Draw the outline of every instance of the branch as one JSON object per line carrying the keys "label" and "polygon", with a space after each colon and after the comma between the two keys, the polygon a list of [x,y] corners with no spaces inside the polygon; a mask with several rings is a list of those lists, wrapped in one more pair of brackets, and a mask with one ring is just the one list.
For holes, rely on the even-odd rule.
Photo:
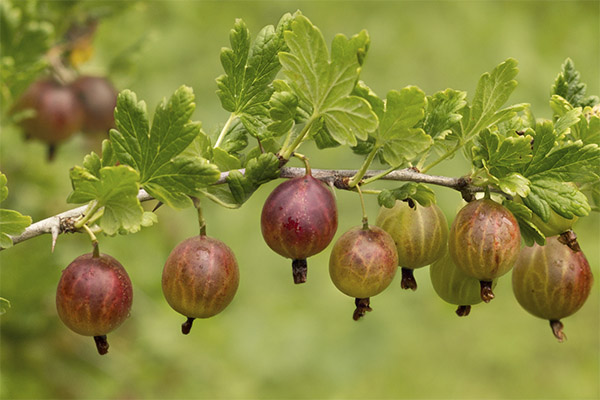
{"label": "branch", "polygon": [[[44,234],[52,234],[52,249],[53,251],[58,235],[64,233],[75,232],[73,225],[76,220],[84,215],[89,205],[85,205],[58,214],[39,221],[27,227],[21,235],[11,236],[14,245]],[[382,180],[407,181],[432,184],[449,188],[459,191],[465,199],[472,198],[473,193],[484,190],[479,187],[471,185],[467,178],[455,178],[422,174],[410,168],[393,171],[381,177]],[[311,169],[312,177],[334,185],[339,189],[352,190],[347,184],[350,178],[356,174],[358,170],[337,170]],[[306,172],[305,168],[291,167],[285,167],[280,170],[280,178],[292,178],[304,176]],[[155,200],[143,188],[137,196],[140,202]],[[385,172],[380,170],[369,170],[364,174],[364,179],[379,175]],[[215,184],[225,184],[230,171],[221,173],[219,180]],[[246,169],[237,170],[244,175]]]}

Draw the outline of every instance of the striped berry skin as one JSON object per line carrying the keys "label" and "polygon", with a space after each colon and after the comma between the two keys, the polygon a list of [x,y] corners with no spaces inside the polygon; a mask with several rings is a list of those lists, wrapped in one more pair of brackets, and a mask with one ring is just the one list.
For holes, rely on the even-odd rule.
{"label": "striped berry skin", "polygon": [[490,282],[494,279],[507,273],[513,266],[519,254],[521,238],[519,227],[515,217],[506,208],[490,199],[480,199],[469,203],[459,211],[451,227],[448,242],[450,255],[455,264],[468,275],[482,281]]}
{"label": "striped berry skin", "polygon": [[[480,295],[480,284],[478,280],[472,277],[467,275],[455,265],[448,252],[439,259],[434,262],[430,265],[430,278],[434,289],[439,297],[448,303],[459,306],[456,312],[460,316],[466,316],[470,311],[470,306],[483,302]],[[491,288],[493,288],[498,281],[494,280]]]}
{"label": "striped berry skin", "polygon": [[570,316],[582,307],[589,295],[593,282],[593,276],[588,262],[582,251],[574,251],[558,240],[558,236],[546,238],[546,245],[542,246],[535,244],[531,247],[526,247],[522,249],[513,270],[512,277],[513,291],[518,302],[528,312],[540,318],[555,321]]}
{"label": "striped berry skin", "polygon": [[388,232],[395,242],[398,254],[399,265],[403,270],[403,276],[406,277],[407,273],[412,277],[413,283],[407,282],[403,279],[402,288],[416,289],[416,282],[412,276],[412,272],[406,271],[406,269],[412,270],[426,266],[437,260],[447,251],[448,223],[441,209],[435,204],[425,207],[414,202],[414,209],[406,202],[397,200],[393,208],[381,207],[375,224]]}
{"label": "striped berry skin", "polygon": [[[308,174],[284,182],[274,189],[265,202],[261,216],[261,229],[264,240],[271,249],[277,253],[294,261],[294,283],[303,283],[306,279],[306,258],[323,251],[329,244],[333,238],[337,229],[338,221],[337,207],[331,190],[322,182]],[[305,271],[296,271],[297,266]]]}
{"label": "striped berry skin", "polygon": [[[375,226],[367,228],[357,226],[344,233],[335,243],[330,256],[329,267],[330,276],[335,286],[343,293],[358,300],[367,299],[380,293],[390,285],[397,271],[398,259],[396,248],[393,240],[387,232]],[[354,320],[358,319],[364,314],[364,310],[359,316],[355,311]],[[367,311],[371,311],[366,302]]]}
{"label": "striped berry skin", "polygon": [[183,326],[184,334],[188,334],[191,327],[191,320],[198,318],[208,318],[219,313],[229,305],[233,299],[239,284],[239,271],[236,259],[230,248],[219,240],[203,235],[187,238],[174,248],[167,259],[163,270],[162,281],[162,287],[163,293],[169,305],[176,311],[188,318],[189,326],[186,332]]}
{"label": "striped berry skin", "polygon": [[[58,286],[56,296],[56,305],[59,317],[67,327],[79,334],[86,336],[102,337],[122,324],[129,315],[132,303],[133,295],[131,282],[127,273],[121,264],[114,258],[105,254],[101,254],[95,257],[90,253],[78,257],[63,271]],[[105,348],[98,347],[99,354],[105,354],[108,348],[105,337],[103,338]]]}

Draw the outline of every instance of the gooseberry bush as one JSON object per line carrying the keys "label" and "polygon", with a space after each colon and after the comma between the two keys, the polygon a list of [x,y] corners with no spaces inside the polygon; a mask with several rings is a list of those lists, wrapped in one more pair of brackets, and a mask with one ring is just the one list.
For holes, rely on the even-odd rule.
{"label": "gooseberry bush", "polygon": [[[112,106],[113,87],[104,79],[76,76],[58,83],[31,62],[31,87],[6,86],[2,92],[14,95],[14,111],[33,112],[15,120],[27,136],[36,137],[53,146],[78,131],[107,131],[100,155],[93,151],[68,172],[73,186],[66,202],[83,205],[37,222],[15,210],[0,209],[0,245],[5,249],[41,234],[51,233],[53,250],[60,233],[81,232],[89,236],[94,252],[78,257],[64,272],[57,290],[58,315],[74,332],[94,337],[101,355],[109,349],[105,335],[122,323],[131,310],[131,284],[124,268],[113,258],[98,251],[103,236],[126,235],[158,223],[157,207],[197,209],[199,235],[183,240],[164,261],[162,280],[163,295],[174,310],[187,318],[181,329],[187,335],[195,318],[208,318],[226,309],[242,280],[235,255],[224,242],[208,236],[201,203],[212,201],[226,208],[240,208],[265,182],[285,178],[264,203],[260,229],[267,246],[292,262],[293,283],[300,284],[309,278],[306,259],[331,247],[329,269],[333,285],[355,300],[354,320],[372,310],[370,298],[387,289],[401,267],[401,288],[417,290],[412,270],[430,265],[433,287],[443,300],[458,306],[457,315],[468,316],[472,305],[493,300],[496,281],[517,265],[512,282],[518,302],[530,313],[550,321],[556,337],[564,339],[561,320],[582,307],[593,283],[590,268],[571,228],[574,221],[598,210],[600,203],[600,109],[598,97],[588,95],[572,60],[566,59],[553,85],[550,101],[552,120],[536,119],[526,103],[506,105],[517,84],[517,61],[509,58],[481,76],[472,95],[454,88],[428,94],[416,86],[392,89],[381,98],[359,76],[367,61],[370,39],[366,30],[349,37],[337,34],[329,47],[321,32],[302,12],[284,15],[276,26],[268,25],[253,38],[242,19],[236,21],[230,33],[230,47],[220,51],[224,74],[217,78],[217,97],[230,116],[215,135],[203,131],[200,122],[190,120],[196,106],[193,88],[183,85],[149,113],[145,102],[130,90],[121,90]],[[314,142],[318,150],[341,146],[362,157],[362,163],[346,169],[324,170],[310,164],[310,155],[301,153],[306,142]],[[447,187],[466,201],[450,225],[438,206],[431,185]],[[461,153],[471,164],[462,177],[432,176],[428,171]],[[334,191],[354,191],[362,213],[338,216]],[[372,225],[364,206],[374,195],[382,209]],[[339,217],[356,219],[356,226],[335,239]],[[8,195],[6,176],[0,175],[0,201]],[[68,119],[54,125],[63,102]],[[382,180],[398,182],[394,189],[376,187]],[[145,211],[141,202],[157,201],[154,211]],[[302,162],[303,168],[287,166],[294,157]],[[2,45],[8,50],[19,48],[16,42]],[[64,100],[47,100],[60,94]],[[385,168],[371,168],[375,161]]]}

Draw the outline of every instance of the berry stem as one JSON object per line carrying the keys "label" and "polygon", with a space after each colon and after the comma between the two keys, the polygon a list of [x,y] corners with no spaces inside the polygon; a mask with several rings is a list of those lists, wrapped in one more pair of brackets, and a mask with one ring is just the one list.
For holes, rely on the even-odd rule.
{"label": "berry stem", "polygon": [[362,229],[367,230],[369,229],[368,218],[366,211],[365,203],[364,200],[362,192],[360,188],[357,184],[356,188],[359,195],[362,211]]}
{"label": "berry stem", "polygon": [[456,311],[456,314],[460,317],[468,316],[470,312],[471,308],[471,306],[469,305],[459,305]]}
{"label": "berry stem", "polygon": [[307,278],[307,259],[295,259],[292,261],[292,265],[294,284],[298,284],[306,282]]}
{"label": "berry stem", "polygon": [[100,255],[99,250],[99,244],[97,238],[94,233],[87,225],[83,225],[83,228],[90,237],[92,243],[93,249],[93,257],[97,259]]}
{"label": "berry stem", "polygon": [[109,346],[106,335],[102,335],[100,336],[94,336],[94,340],[97,348],[98,353],[101,355],[108,353]]}
{"label": "berry stem", "polygon": [[560,320],[550,320],[550,326],[552,330],[554,335],[558,340],[558,341],[562,343],[565,339],[566,341],[566,336],[563,331],[564,326]]}
{"label": "berry stem", "polygon": [[183,334],[186,335],[190,333],[193,323],[193,322],[195,318],[189,317],[187,319],[182,325],[181,329]]}
{"label": "berry stem", "polygon": [[370,298],[356,298],[355,300],[355,304],[356,308],[353,314],[353,320],[357,321],[364,316],[366,312],[369,312],[373,310],[370,306]]}
{"label": "berry stem", "polygon": [[485,303],[489,303],[495,297],[493,292],[492,289],[492,281],[480,281],[480,287],[481,289],[480,294],[481,298]]}
{"label": "berry stem", "polygon": [[197,211],[199,228],[200,232],[200,236],[206,236],[206,223],[203,217],[200,199],[198,198],[193,198],[194,206],[195,206]]}
{"label": "berry stem", "polygon": [[297,153],[293,153],[293,156],[303,161],[303,164],[304,162],[306,172],[306,176],[311,176],[311,170],[309,162],[307,157],[302,154]]}
{"label": "berry stem", "polygon": [[411,269],[402,267],[401,270],[402,275],[401,286],[402,289],[410,289],[414,291],[418,290],[417,289],[417,283],[414,277],[413,270]]}

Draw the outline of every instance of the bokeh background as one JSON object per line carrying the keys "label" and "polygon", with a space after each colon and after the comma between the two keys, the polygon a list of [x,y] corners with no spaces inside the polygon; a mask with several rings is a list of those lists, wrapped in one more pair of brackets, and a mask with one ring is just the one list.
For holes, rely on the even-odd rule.
{"label": "bokeh background", "polygon": [[[85,235],[61,235],[55,253],[50,253],[50,236],[37,237],[0,253],[0,296],[10,299],[12,307],[0,319],[0,396],[4,399],[30,398],[117,399],[160,398],[554,398],[599,399],[600,317],[598,282],[583,309],[564,321],[568,341],[558,344],[546,322],[532,316],[519,307],[511,292],[510,274],[500,279],[494,302],[474,307],[469,318],[457,318],[453,307],[437,298],[430,285],[427,268],[416,271],[419,288],[416,292],[403,291],[397,278],[387,291],[372,299],[374,310],[358,323],[352,321],[353,300],[338,292],[328,278],[328,250],[310,259],[308,283],[294,286],[288,261],[270,251],[260,236],[260,211],[265,198],[278,182],[271,182],[260,189],[240,210],[226,210],[206,201],[204,205],[209,234],[226,242],[238,256],[242,278],[236,298],[221,315],[196,323],[189,337],[179,333],[183,318],[167,306],[160,289],[162,265],[173,246],[198,232],[193,209],[176,212],[163,206],[158,212],[159,224],[134,235],[100,238],[102,251],[117,257],[127,269],[134,284],[134,303],[130,319],[109,336],[110,353],[100,357],[91,339],[74,334],[57,319],[54,302],[55,290],[62,269],[77,256],[90,250]],[[479,76],[510,56],[520,61],[519,85],[510,102],[529,102],[536,117],[550,118],[549,91],[564,59],[571,56],[591,94],[600,94],[600,3],[596,1],[240,1],[181,1],[138,2],[102,22],[94,40],[95,55],[82,69],[88,73],[105,74],[114,55],[142,42],[137,64],[129,73],[110,76],[120,89],[130,88],[148,103],[149,110],[183,83],[194,87],[197,109],[194,116],[208,132],[218,130],[228,116],[220,107],[214,79],[222,73],[219,58],[220,47],[229,46],[228,35],[235,18],[243,18],[254,35],[266,24],[276,24],[283,13],[299,9],[321,29],[329,44],[337,32],[350,35],[367,28],[373,41],[361,77],[380,95],[413,83],[429,94],[450,87],[469,91],[470,100]],[[60,148],[56,161],[48,165],[42,144],[24,141],[15,127],[2,126],[0,167],[9,179],[10,196],[6,204],[38,220],[72,207],[64,201],[70,190],[68,168],[81,163],[84,155],[99,145],[92,139],[79,136]],[[595,214],[580,220],[575,228],[596,277],[600,280],[599,217]],[[345,148],[319,151],[308,145],[301,150],[311,158],[313,168],[356,168],[362,160]],[[338,192],[340,222],[337,236],[361,221],[360,204],[355,194]],[[451,222],[460,205],[460,195],[448,189],[435,188],[439,204]],[[460,156],[430,172],[456,177],[468,172],[468,166]],[[378,209],[375,197],[366,200],[372,222]]]}

